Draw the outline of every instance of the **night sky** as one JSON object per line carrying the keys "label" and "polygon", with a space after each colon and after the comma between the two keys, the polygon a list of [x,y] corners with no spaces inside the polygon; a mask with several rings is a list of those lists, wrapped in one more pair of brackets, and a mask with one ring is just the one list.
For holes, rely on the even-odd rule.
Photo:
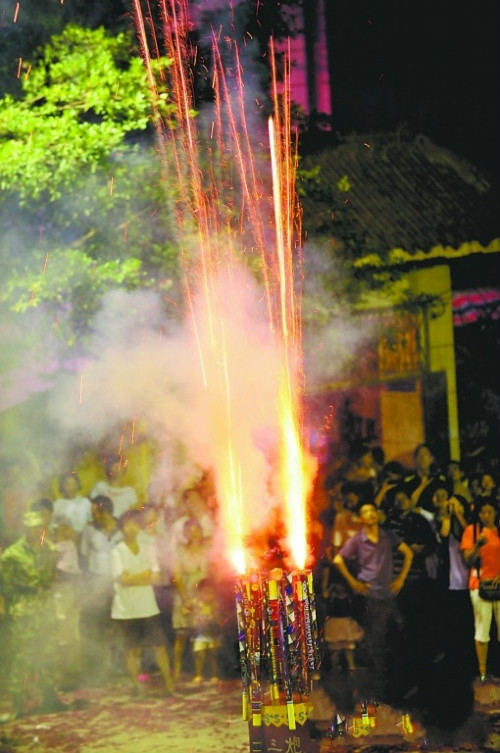
{"label": "night sky", "polygon": [[500,3],[496,0],[420,0],[325,0],[329,46],[333,50],[330,73],[333,82],[334,128],[341,131],[365,131],[391,129],[403,123],[411,132],[424,133],[441,145],[474,162],[493,177],[498,177],[500,157],[500,88],[499,63]]}

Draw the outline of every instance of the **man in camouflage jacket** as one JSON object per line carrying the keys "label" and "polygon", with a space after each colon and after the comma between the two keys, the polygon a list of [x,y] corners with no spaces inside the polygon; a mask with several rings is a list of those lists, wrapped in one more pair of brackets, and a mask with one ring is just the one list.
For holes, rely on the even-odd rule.
{"label": "man in camouflage jacket", "polygon": [[46,537],[45,525],[39,511],[30,511],[24,514],[24,535],[4,550],[0,557],[0,594],[3,598],[4,615],[8,622],[10,645],[9,657],[10,667],[8,685],[12,701],[12,712],[0,721],[6,722],[23,714],[24,695],[37,675],[42,696],[42,710],[47,712],[57,710],[62,707],[55,694],[57,657],[55,614],[52,590],[57,558],[54,546]]}

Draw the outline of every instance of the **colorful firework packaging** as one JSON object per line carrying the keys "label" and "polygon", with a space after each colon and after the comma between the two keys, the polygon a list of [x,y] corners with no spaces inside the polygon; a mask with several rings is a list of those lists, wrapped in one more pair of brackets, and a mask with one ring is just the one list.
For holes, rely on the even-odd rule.
{"label": "colorful firework packaging", "polygon": [[285,745],[291,732],[297,751],[317,751],[317,741],[310,739],[308,721],[310,708],[309,695],[318,676],[320,657],[312,577],[308,571],[297,571],[285,574],[280,568],[267,572],[252,572],[238,578],[236,588],[236,607],[238,623],[239,652],[243,687],[243,718],[249,722],[251,753],[267,753],[272,740],[275,747],[280,741]]}

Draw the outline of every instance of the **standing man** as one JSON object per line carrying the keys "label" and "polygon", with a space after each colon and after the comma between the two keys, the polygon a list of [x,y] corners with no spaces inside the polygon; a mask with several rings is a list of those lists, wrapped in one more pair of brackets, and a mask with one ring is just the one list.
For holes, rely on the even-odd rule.
{"label": "standing man", "polygon": [[[387,657],[389,632],[398,615],[395,598],[403,587],[412,563],[413,555],[411,548],[404,542],[397,538],[394,533],[379,526],[379,512],[374,502],[363,502],[360,507],[359,513],[362,525],[362,530],[345,542],[333,559],[333,563],[339,570],[353,591],[362,597],[362,609],[367,647],[373,675],[371,679],[371,691],[376,694],[385,692],[387,681]],[[393,549],[397,549],[404,557],[399,574],[394,578]]]}
{"label": "standing man", "polygon": [[57,659],[56,622],[52,590],[57,558],[54,546],[46,537],[47,530],[45,519],[40,511],[30,510],[23,515],[24,535],[4,550],[0,558],[0,592],[3,598],[10,630],[10,669],[8,685],[12,703],[11,712],[1,719],[3,723],[16,719],[25,712],[24,699],[25,690],[37,676],[42,696],[41,711],[46,713],[66,709],[65,705],[60,702],[55,692]]}

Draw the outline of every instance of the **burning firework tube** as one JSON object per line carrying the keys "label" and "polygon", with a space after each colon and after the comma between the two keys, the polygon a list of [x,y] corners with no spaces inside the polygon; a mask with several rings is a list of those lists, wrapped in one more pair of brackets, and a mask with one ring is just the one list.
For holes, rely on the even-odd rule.
{"label": "burning firework tube", "polygon": [[[248,663],[250,672],[251,720],[253,727],[262,727],[262,689],[260,680],[261,646],[261,634],[263,599],[260,577],[255,573],[247,579],[243,602],[245,619],[248,650]],[[259,741],[255,740],[254,750],[260,752]]]}
{"label": "burning firework tube", "polygon": [[307,584],[311,618],[311,625],[313,636],[313,645],[315,666],[315,670],[318,670],[320,665],[320,648],[317,618],[315,596],[312,572],[310,570],[307,575]]}
{"label": "burning firework tube", "polygon": [[280,649],[279,640],[279,623],[280,619],[279,610],[279,603],[278,582],[272,577],[268,582],[268,598],[267,605],[269,642],[268,640],[271,675],[271,701],[279,701],[279,693],[280,677],[278,671],[277,653]]}
{"label": "burning firework tube", "polygon": [[294,594],[297,606],[299,627],[298,642],[302,656],[302,666],[304,683],[307,691],[311,690],[313,677],[318,668],[316,640],[314,633],[309,590],[307,580],[307,574],[303,571],[298,571],[293,574]]}
{"label": "burning firework tube", "polygon": [[286,626],[289,669],[290,675],[293,679],[294,690],[302,693],[306,693],[306,687],[298,685],[298,679],[300,678],[301,656],[298,639],[298,623],[297,618],[298,612],[296,604],[294,602],[294,588],[292,580],[292,573],[287,573],[284,579],[284,595]]}
{"label": "burning firework tube", "polygon": [[287,660],[287,647],[285,634],[283,627],[282,603],[280,589],[283,574],[281,570],[276,570],[268,582],[269,650],[270,655],[272,680],[271,689],[271,698],[276,701],[280,701],[280,684],[284,686],[286,696],[288,728],[292,730],[296,730],[296,723],[293,696]]}
{"label": "burning firework tube", "polygon": [[242,719],[248,722],[248,700],[250,687],[249,678],[248,647],[246,637],[247,632],[246,630],[244,608],[244,599],[241,582],[238,581],[236,591],[236,604],[237,618],[239,653],[240,666],[243,686],[242,691]]}

